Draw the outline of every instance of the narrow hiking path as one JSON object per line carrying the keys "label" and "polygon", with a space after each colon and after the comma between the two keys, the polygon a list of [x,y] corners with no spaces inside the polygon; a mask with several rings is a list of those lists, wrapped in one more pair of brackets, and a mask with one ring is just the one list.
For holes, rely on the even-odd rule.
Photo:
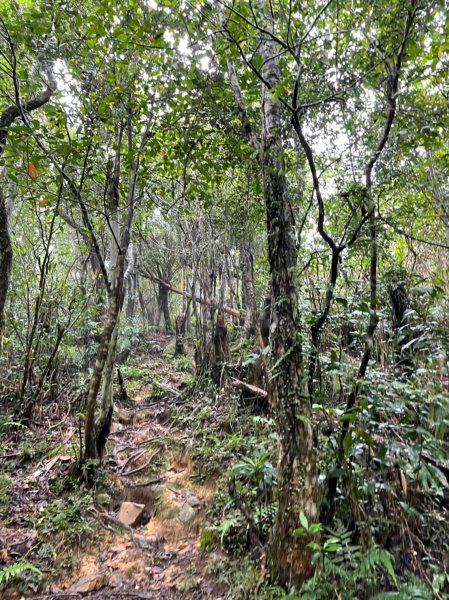
{"label": "narrow hiking path", "polygon": [[[166,360],[160,351],[170,342],[170,338],[158,337],[157,352],[140,360],[139,367],[131,366],[127,369],[140,380],[128,393],[129,401],[116,407],[104,462],[107,485],[102,485],[88,509],[88,519],[96,531],[86,544],[81,535],[73,566],[56,578],[43,594],[25,597],[53,599],[90,597],[99,599],[116,598],[163,598],[178,599],[225,598],[228,586],[216,580],[213,575],[221,561],[220,552],[204,553],[201,547],[201,536],[207,524],[207,511],[213,502],[215,484],[213,479],[202,479],[188,451],[191,432],[178,424],[177,415],[185,401],[186,373],[177,369],[173,360]],[[58,466],[58,461],[45,460],[27,476],[30,482],[37,473],[51,479],[53,468]],[[4,598],[21,598],[20,594],[12,592]]]}
{"label": "narrow hiking path", "polygon": [[[165,363],[159,385],[165,394],[156,400],[149,398],[148,388],[144,386],[137,391],[128,407],[117,411],[111,432],[106,463],[115,473],[115,483],[119,491],[113,503],[118,509],[116,517],[105,510],[98,514],[104,525],[116,531],[106,531],[100,546],[82,555],[76,579],[71,578],[69,591],[87,593],[100,586],[100,597],[112,597],[112,592],[127,596],[126,591],[151,594],[155,598],[220,598],[224,589],[207,577],[205,559],[200,547],[200,535],[206,523],[206,509],[213,500],[214,485],[192,482],[193,464],[188,454],[179,450],[186,432],[173,426],[170,415],[180,400],[180,392],[183,382],[170,363]],[[139,525],[132,524],[135,517]]]}

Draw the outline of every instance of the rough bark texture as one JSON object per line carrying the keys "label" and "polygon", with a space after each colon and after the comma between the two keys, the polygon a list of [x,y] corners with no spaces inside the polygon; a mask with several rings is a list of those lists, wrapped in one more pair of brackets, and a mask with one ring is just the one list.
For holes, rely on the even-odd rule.
{"label": "rough bark texture", "polygon": [[85,429],[85,459],[94,459],[98,458],[97,445],[97,435],[95,420],[96,402],[102,379],[103,372],[105,367],[114,330],[116,325],[119,312],[119,305],[115,296],[111,296],[108,312],[104,324],[99,347],[95,361],[93,371],[90,379],[88,385],[86,406]]}
{"label": "rough bark texture", "polygon": [[172,333],[169,309],[168,298],[169,298],[168,293],[168,289],[162,285],[159,285],[158,294],[158,301],[160,313],[164,317],[165,332],[168,334]]}
{"label": "rough bark texture", "polygon": [[269,346],[270,323],[271,321],[271,296],[266,296],[264,300],[264,306],[259,318],[259,326],[262,343],[263,347]]}
{"label": "rough bark texture", "polygon": [[212,375],[214,382],[218,385],[220,385],[222,378],[223,365],[229,360],[229,346],[227,330],[224,314],[220,312],[217,315],[214,331],[214,352],[212,369]]}
{"label": "rough bark texture", "polygon": [[[292,228],[294,221],[287,195],[287,187],[281,135],[281,117],[279,103],[273,101],[273,95],[266,86],[262,88],[263,143],[262,162],[267,221],[269,264],[270,264],[272,301],[270,342],[273,365],[272,369],[271,400],[279,436],[278,497],[279,508],[274,532],[269,551],[269,564],[271,575],[282,584],[300,586],[312,573],[311,552],[307,545],[309,539],[294,537],[293,532],[298,526],[299,513],[304,512],[310,522],[316,522],[319,516],[316,472],[310,404],[304,398],[302,391],[302,355],[297,293],[295,288],[296,250]],[[276,48],[269,37],[261,43],[260,53],[264,64],[263,75],[270,88],[275,88],[281,82]],[[260,0],[259,6],[267,29],[272,30],[273,26],[269,10],[265,11],[265,2]]]}
{"label": "rough bark texture", "polygon": [[175,318],[175,331],[176,335],[175,344],[175,351],[174,356],[181,356],[185,354],[184,343],[185,327],[186,323],[186,319],[184,315],[177,315]]}
{"label": "rough bark texture", "polygon": [[251,245],[249,241],[242,243],[241,254],[242,286],[242,299],[244,299],[243,307],[246,311],[244,325],[244,331],[245,337],[253,336],[256,332],[257,324],[256,303],[256,299],[254,281],[253,256],[251,250]]}
{"label": "rough bark texture", "polygon": [[2,350],[3,337],[5,326],[5,320],[4,311],[9,285],[10,275],[12,263],[12,249],[8,226],[8,215],[4,198],[1,188],[0,191],[0,354]]}

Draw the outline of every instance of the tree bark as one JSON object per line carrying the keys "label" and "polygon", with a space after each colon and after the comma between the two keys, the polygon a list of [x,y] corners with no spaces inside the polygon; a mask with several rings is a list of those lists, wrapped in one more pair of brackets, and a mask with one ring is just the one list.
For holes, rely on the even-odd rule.
{"label": "tree bark", "polygon": [[[114,246],[113,256],[116,257],[108,289],[108,310],[105,319],[100,343],[91,377],[88,383],[86,405],[85,428],[85,446],[83,460],[95,460],[99,458],[106,442],[112,417],[112,403],[108,395],[102,398],[102,410],[98,421],[96,424],[96,406],[103,375],[109,361],[115,362],[116,336],[118,331],[119,319],[123,304],[125,288],[125,283],[130,274],[129,270],[125,270],[125,262],[130,242],[133,219],[137,176],[139,165],[140,151],[144,147],[146,136],[142,138],[140,150],[136,152],[131,164],[128,187],[126,217],[121,230],[120,242]],[[106,377],[104,390],[107,395],[109,382]],[[86,209],[81,197],[78,193],[78,198],[82,207]],[[109,275],[105,272],[105,279],[109,282]],[[97,253],[100,259],[101,254]]]}
{"label": "tree bark", "polygon": [[5,200],[2,190],[0,188],[0,355],[2,354],[3,346],[3,339],[5,328],[5,316],[4,312],[9,286],[10,276],[12,264],[12,249],[8,225],[8,217]]}
{"label": "tree bark", "polygon": [[100,391],[101,405],[98,417],[96,420],[97,442],[96,440],[97,449],[97,453],[100,458],[103,456],[104,449],[109,433],[113,410],[113,388],[114,370],[116,359],[117,340],[120,323],[120,313],[118,313],[116,322],[109,344],[107,356],[102,376],[101,390]]}
{"label": "tree bark", "polygon": [[[310,537],[295,538],[293,532],[298,526],[299,515],[302,511],[310,522],[316,522],[319,516],[318,503],[318,491],[310,404],[302,389],[303,367],[297,292],[295,287],[296,255],[295,238],[293,230],[294,220],[287,194],[287,187],[281,133],[281,117],[279,103],[273,100],[273,92],[280,84],[279,52],[270,34],[274,31],[273,15],[265,0],[258,0],[257,5],[260,16],[259,24],[265,33],[258,50],[262,60],[262,115],[263,121],[262,146],[254,133],[244,105],[235,69],[231,59],[227,60],[229,79],[245,134],[257,153],[263,173],[263,182],[266,211],[272,304],[270,339],[272,362],[272,378],[269,393],[279,439],[278,470],[278,513],[269,550],[269,566],[272,577],[282,584],[299,586],[313,573],[311,550],[307,547]],[[217,9],[225,26],[224,12],[217,1]]]}
{"label": "tree bark", "polygon": [[166,286],[159,284],[158,293],[158,301],[160,314],[163,316],[165,328],[165,332],[168,334],[172,333],[169,309],[168,298],[168,290]]}
{"label": "tree bark", "polygon": [[94,365],[93,371],[88,384],[86,405],[85,426],[85,439],[84,460],[88,459],[93,460],[98,458],[97,443],[97,432],[95,418],[97,397],[99,393],[103,372],[107,361],[113,333],[118,321],[119,307],[119,301],[118,294],[111,294],[110,297],[108,311],[104,324],[99,347]]}
{"label": "tree bark", "polygon": [[256,299],[254,281],[253,256],[251,250],[251,244],[248,240],[242,244],[241,253],[242,287],[242,299],[244,299],[243,307],[246,311],[243,330],[246,338],[255,335],[257,326],[257,322]]}
{"label": "tree bark", "polygon": [[177,315],[175,318],[175,332],[176,336],[175,345],[175,351],[174,356],[181,356],[185,354],[184,341],[186,319],[185,315]]}
{"label": "tree bark", "polygon": [[[271,575],[282,584],[300,586],[313,572],[308,536],[299,538],[292,533],[298,526],[299,515],[302,511],[311,523],[316,522],[319,516],[317,479],[310,404],[304,397],[302,388],[303,370],[297,290],[295,286],[296,254],[293,231],[294,220],[287,194],[287,186],[281,134],[281,116],[279,103],[273,100],[272,89],[280,85],[280,74],[277,48],[271,39],[267,37],[261,43],[260,52],[263,62],[263,75],[267,84],[262,89],[263,143],[262,157],[263,181],[266,209],[269,259],[271,279],[272,304],[270,338],[272,361],[271,405],[274,411],[279,440],[278,475],[278,512],[274,531],[269,550],[269,563]],[[264,0],[259,0],[259,8],[267,31],[273,31],[272,15]]]}
{"label": "tree bark", "polygon": [[227,329],[225,321],[224,314],[218,311],[214,328],[213,337],[214,348],[213,357],[213,363],[211,366],[212,377],[216,385],[220,385],[222,382],[222,373],[224,364],[229,360],[229,347]]}

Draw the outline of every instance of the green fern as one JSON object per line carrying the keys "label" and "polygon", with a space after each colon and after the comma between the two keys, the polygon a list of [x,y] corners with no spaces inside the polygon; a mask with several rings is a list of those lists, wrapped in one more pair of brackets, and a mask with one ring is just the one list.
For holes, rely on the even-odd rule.
{"label": "green fern", "polygon": [[42,575],[42,572],[29,562],[23,561],[18,561],[0,570],[0,585],[7,584],[10,579],[14,579],[16,577],[21,573],[25,571],[30,571]]}
{"label": "green fern", "polygon": [[412,583],[408,583],[401,585],[398,591],[381,593],[375,596],[372,600],[432,600],[434,596],[431,589],[420,582],[417,581]]}

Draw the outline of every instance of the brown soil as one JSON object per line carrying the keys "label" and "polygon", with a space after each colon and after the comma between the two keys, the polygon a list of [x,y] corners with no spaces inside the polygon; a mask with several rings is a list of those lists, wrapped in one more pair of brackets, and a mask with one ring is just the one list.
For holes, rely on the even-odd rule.
{"label": "brown soil", "polygon": [[[166,598],[175,599],[224,598],[227,586],[216,582],[208,575],[213,563],[221,560],[219,554],[207,555],[201,551],[199,539],[206,524],[206,510],[214,496],[214,483],[209,481],[203,485],[192,482],[191,475],[194,466],[188,453],[179,452],[178,433],[172,431],[167,421],[172,401],[179,401],[183,378],[167,363],[164,367],[166,385],[174,390],[164,398],[150,399],[146,387],[135,392],[132,405],[116,411],[104,462],[118,492],[109,507],[96,506],[93,515],[96,533],[94,540],[76,550],[77,566],[54,582],[45,595],[26,596],[36,599],[91,598],[99,599]],[[124,528],[115,518],[121,501],[130,501],[146,505],[146,517],[141,526],[132,530]],[[23,481],[35,481],[63,465],[64,455],[53,462],[47,461],[27,473]],[[9,589],[3,593],[4,600],[21,598],[19,594]],[[6,530],[0,527],[0,538]]]}

